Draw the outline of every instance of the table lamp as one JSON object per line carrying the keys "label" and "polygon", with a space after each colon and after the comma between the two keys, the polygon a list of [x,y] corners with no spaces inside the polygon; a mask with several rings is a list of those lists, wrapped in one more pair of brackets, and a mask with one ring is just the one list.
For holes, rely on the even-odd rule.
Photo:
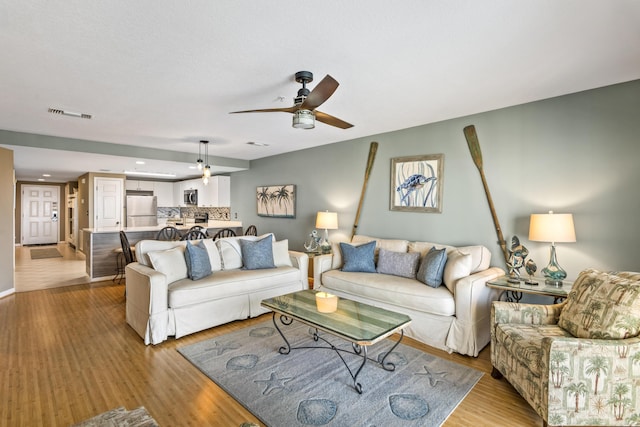
{"label": "table lamp", "polygon": [[530,241],[551,242],[550,258],[549,264],[542,271],[546,283],[558,286],[562,286],[562,280],[567,277],[566,271],[561,268],[557,261],[555,243],[576,242],[576,238],[573,218],[572,214],[554,214],[552,210],[547,214],[531,214],[530,220],[529,237]]}
{"label": "table lamp", "polygon": [[318,212],[317,214],[315,227],[321,229],[325,229],[325,234],[320,246],[322,253],[329,253],[331,250],[331,245],[329,241],[328,229],[338,229],[337,213],[335,212],[323,211],[325,212]]}

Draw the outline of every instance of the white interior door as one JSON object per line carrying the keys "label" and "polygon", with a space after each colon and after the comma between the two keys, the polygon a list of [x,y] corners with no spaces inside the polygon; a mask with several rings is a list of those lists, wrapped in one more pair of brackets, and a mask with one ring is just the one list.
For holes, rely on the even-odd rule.
{"label": "white interior door", "polygon": [[24,245],[39,244],[57,244],[59,240],[59,187],[55,186],[46,186],[22,185],[22,215],[21,228],[22,233],[21,243]]}
{"label": "white interior door", "polygon": [[95,196],[95,222],[94,226],[98,228],[115,227],[121,227],[122,221],[123,179],[97,177],[95,180],[96,189]]}

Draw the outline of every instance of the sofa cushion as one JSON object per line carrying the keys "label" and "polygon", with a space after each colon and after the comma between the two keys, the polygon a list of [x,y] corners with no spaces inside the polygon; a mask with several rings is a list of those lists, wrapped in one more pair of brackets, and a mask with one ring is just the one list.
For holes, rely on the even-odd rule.
{"label": "sofa cushion", "polygon": [[322,282],[323,290],[345,294],[345,296],[352,295],[372,301],[373,306],[377,300],[382,303],[391,303],[395,306],[426,313],[443,316],[452,316],[456,314],[454,296],[444,287],[432,288],[412,279],[384,274],[377,274],[346,272],[339,270],[330,270],[322,274]]}
{"label": "sofa cushion", "polygon": [[372,241],[376,241],[376,252],[381,248],[392,251],[399,252],[407,252],[409,242],[408,240],[398,239],[383,239],[369,236],[361,235],[354,235],[350,243],[357,244],[368,243]]}
{"label": "sofa cushion", "polygon": [[444,272],[444,267],[447,260],[446,248],[438,249],[432,247],[424,256],[421,261],[416,277],[419,281],[427,285],[435,288],[441,286]]}
{"label": "sofa cushion", "polygon": [[458,280],[471,274],[471,268],[472,258],[470,254],[463,253],[457,249],[448,253],[443,275],[443,281],[446,287],[455,295],[455,285]]}
{"label": "sofa cushion", "polygon": [[275,268],[273,253],[272,236],[270,235],[258,240],[253,241],[246,239],[239,239],[242,256],[243,268],[249,270],[266,269]]}
{"label": "sofa cushion", "polygon": [[211,265],[208,252],[202,240],[194,244],[188,240],[187,242],[184,255],[187,268],[187,277],[193,280],[197,280],[207,276],[212,273]]}
{"label": "sofa cushion", "polygon": [[272,247],[273,245],[273,253],[274,263],[276,267],[289,266],[289,267],[293,266],[289,253],[288,248],[288,238],[280,241],[274,241]]}
{"label": "sofa cushion", "polygon": [[640,281],[631,279],[629,275],[603,272],[593,269],[587,269],[580,273],[567,298],[565,306],[560,315],[558,325],[577,338],[606,339],[623,339],[635,337],[640,334]]}
{"label": "sofa cushion", "polygon": [[495,334],[495,341],[502,344],[504,347],[509,349],[509,354],[517,360],[518,364],[528,367],[535,376],[540,377],[542,368],[547,369],[546,363],[542,360],[544,353],[542,342],[543,338],[548,337],[572,337],[569,333],[556,325],[514,324],[507,323],[496,325]]}
{"label": "sofa cushion", "polygon": [[436,247],[436,249],[446,248],[447,253],[457,250],[471,255],[471,273],[473,273],[485,270],[490,267],[491,253],[486,247],[479,245],[465,246],[457,247],[429,242],[410,242],[408,250],[411,252],[421,252],[423,257],[431,247]]}
{"label": "sofa cushion", "polygon": [[378,261],[376,269],[377,273],[387,274],[415,279],[416,275],[416,271],[420,258],[420,254],[415,252],[411,253],[405,252],[399,252],[391,251],[380,247]]}
{"label": "sofa cushion", "polygon": [[346,243],[340,243],[340,247],[344,263],[342,267],[342,271],[349,272],[364,272],[375,273],[376,269],[374,261],[374,252],[376,243],[372,241],[358,246],[354,246]]}
{"label": "sofa cushion", "polygon": [[153,267],[150,259],[147,253],[154,251],[159,251],[168,250],[179,246],[184,248],[186,245],[186,241],[171,241],[149,240],[140,240],[135,246],[136,258],[137,262],[148,267]]}
{"label": "sofa cushion", "polygon": [[166,275],[169,284],[178,280],[187,278],[187,268],[184,253],[184,246],[180,245],[168,250],[156,251],[152,251],[147,253],[150,260],[151,264],[155,270]]}
{"label": "sofa cushion", "polygon": [[187,279],[177,281],[169,285],[168,306],[174,309],[202,303],[206,301],[222,299],[242,295],[248,295],[270,289],[276,289],[288,286],[293,283],[300,283],[300,271],[293,267],[279,267],[271,269],[249,270],[224,270],[208,276],[200,280],[194,281]]}

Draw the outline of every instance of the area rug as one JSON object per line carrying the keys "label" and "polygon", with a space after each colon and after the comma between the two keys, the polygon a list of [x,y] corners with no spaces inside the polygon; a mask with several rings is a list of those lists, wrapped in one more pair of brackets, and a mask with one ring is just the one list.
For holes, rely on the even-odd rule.
{"label": "area rug", "polygon": [[140,407],[133,410],[127,411],[124,407],[120,407],[100,414],[90,419],[74,425],[72,427],[151,427],[159,427],[158,423],[154,420],[144,407]]}
{"label": "area rug", "polygon": [[42,259],[62,257],[60,253],[57,248],[35,248],[30,250],[31,259]]}
{"label": "area rug", "polygon": [[[386,371],[370,359],[357,378],[362,387],[362,395],[356,391],[351,375],[335,352],[329,349],[298,349],[285,356],[277,351],[285,343],[270,320],[228,334],[176,349],[187,359],[264,423],[272,427],[295,426],[440,426],[482,377],[482,372],[433,356],[401,343],[386,359],[396,365],[395,372]],[[314,342],[311,328],[294,321],[291,326],[280,326],[293,347],[323,345],[322,341]],[[390,338],[369,347],[368,356],[376,361],[394,345]],[[356,372],[362,361],[361,357],[341,352],[352,372]],[[336,347],[347,350],[351,349],[351,343],[324,334]]]}

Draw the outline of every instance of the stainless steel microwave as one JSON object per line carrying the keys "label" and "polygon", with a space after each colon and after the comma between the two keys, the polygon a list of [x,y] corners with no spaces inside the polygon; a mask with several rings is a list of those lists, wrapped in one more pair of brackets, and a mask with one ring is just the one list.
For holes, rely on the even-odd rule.
{"label": "stainless steel microwave", "polygon": [[185,205],[190,206],[197,206],[198,202],[198,197],[197,190],[195,189],[192,189],[188,190],[184,190],[184,201]]}

